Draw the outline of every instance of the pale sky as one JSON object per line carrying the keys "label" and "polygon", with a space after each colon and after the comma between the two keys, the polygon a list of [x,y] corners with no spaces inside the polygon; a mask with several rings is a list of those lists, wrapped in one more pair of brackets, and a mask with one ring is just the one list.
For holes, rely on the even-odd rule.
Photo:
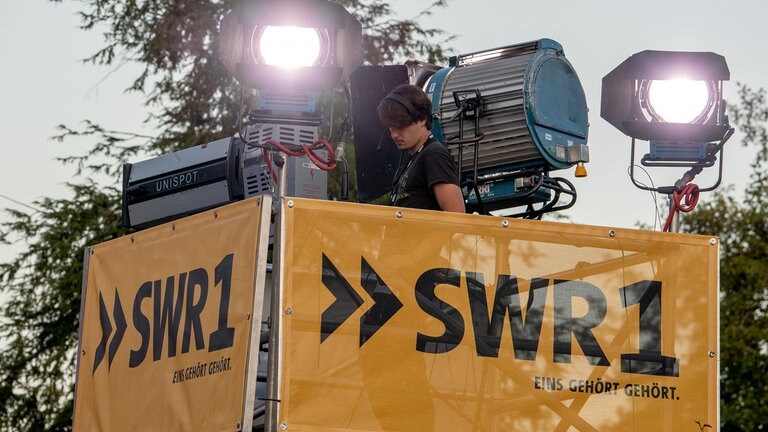
{"label": "pale sky", "polygon": [[[441,28],[459,37],[451,44],[458,55],[547,37],[559,42],[579,76],[586,93],[590,114],[588,178],[574,180],[579,195],[575,207],[564,213],[577,223],[615,227],[634,227],[637,221],[653,225],[654,203],[649,193],[634,188],[627,175],[630,140],[599,117],[601,78],[629,56],[643,50],[711,51],[725,56],[731,71],[731,81],[726,83],[726,99],[736,103],[736,82],[743,82],[755,88],[768,87],[768,57],[765,46],[765,30],[768,2],[757,0],[724,2],[711,0],[659,1],[638,2],[583,0],[553,0],[546,2],[523,2],[508,0],[452,0],[450,8],[440,9],[423,25]],[[78,30],[77,2],[53,3],[41,0],[0,0],[0,96],[0,141],[5,154],[0,160],[0,194],[28,205],[41,196],[66,197],[63,184],[72,178],[73,169],[56,162],[53,158],[88,151],[91,141],[57,143],[51,140],[60,122],[76,128],[84,119],[92,119],[108,129],[148,133],[141,123],[148,113],[140,96],[122,93],[139,70],[131,64],[112,72],[108,69],[79,63],[102,46],[100,32]],[[749,163],[755,151],[741,149],[739,132],[726,145],[724,184],[735,184],[739,192],[748,181]],[[410,17],[431,2],[426,0],[395,0],[392,7],[402,17]],[[683,173],[679,170],[652,173],[656,184],[671,184]],[[25,208],[0,196],[0,208]],[[10,249],[0,246],[0,260],[8,260]],[[703,186],[710,184],[712,176],[701,175],[698,183]],[[712,195],[704,194],[702,202]]]}

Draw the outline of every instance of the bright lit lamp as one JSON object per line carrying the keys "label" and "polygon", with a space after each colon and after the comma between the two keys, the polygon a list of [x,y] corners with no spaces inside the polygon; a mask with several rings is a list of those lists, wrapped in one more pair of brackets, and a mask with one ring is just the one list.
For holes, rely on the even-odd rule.
{"label": "bright lit lamp", "polygon": [[683,79],[673,79],[671,80],[659,80],[647,81],[643,90],[644,105],[652,118],[657,121],[671,123],[697,123],[704,119],[714,105],[712,97],[713,92],[709,82]]}
{"label": "bright lit lamp", "polygon": [[[725,113],[726,104],[723,98],[723,82],[731,77],[724,57],[710,52],[643,51],[630,57],[603,78],[602,87],[601,116],[620,131],[632,138],[630,170],[630,177],[634,185],[641,189],[668,194],[670,198],[670,213],[663,230],[677,229],[675,221],[678,211],[692,211],[700,192],[710,191],[718,187],[722,178],[722,158],[723,146],[733,133]],[[649,141],[649,152],[639,161],[645,167],[690,167],[672,186],[650,187],[636,180],[634,175],[636,140]],[[699,188],[693,181],[698,174],[719,161],[718,179],[709,187]]]}
{"label": "bright lit lamp", "polygon": [[335,87],[355,70],[362,62],[362,24],[341,6],[327,0],[244,0],[231,12],[222,19],[220,31],[219,56],[227,69],[243,84],[254,89],[289,90],[323,90]]}
{"label": "bright lit lamp", "polygon": [[725,104],[722,98],[722,81],[729,79],[730,74],[724,57],[708,52],[643,51],[630,57],[603,78],[601,116],[623,133],[635,139],[682,143],[719,141],[723,138],[730,127],[724,112]]}
{"label": "bright lit lamp", "polygon": [[313,28],[276,26],[267,26],[254,29],[251,41],[252,46],[257,45],[259,50],[253,50],[254,62],[262,62],[267,65],[281,67],[289,69],[315,66],[320,60],[321,52],[327,53],[328,40],[319,31]]}

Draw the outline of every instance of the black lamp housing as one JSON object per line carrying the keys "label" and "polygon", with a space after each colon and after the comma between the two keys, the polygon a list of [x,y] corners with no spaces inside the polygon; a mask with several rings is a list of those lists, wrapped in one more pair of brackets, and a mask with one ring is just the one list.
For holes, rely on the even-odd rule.
{"label": "black lamp housing", "polygon": [[[326,0],[244,0],[232,11],[223,18],[220,26],[219,57],[229,72],[245,85],[255,89],[310,90],[323,90],[335,87],[350,75],[362,62],[362,30],[360,22],[340,5]],[[316,29],[323,37],[321,60],[317,65],[287,69],[261,63],[253,52],[252,39],[253,32],[267,26],[290,26]]]}
{"label": "black lamp housing", "polygon": [[[710,52],[679,52],[646,50],[631,56],[602,79],[601,116],[620,131],[630,137],[640,140],[683,143],[720,141],[726,134],[730,127],[724,112],[725,104],[722,95],[722,81],[730,79],[730,73],[724,57]],[[643,93],[650,81],[682,78],[705,81],[710,92],[710,105],[706,114],[697,121],[690,123],[670,123],[647,117],[643,112],[645,102]]]}

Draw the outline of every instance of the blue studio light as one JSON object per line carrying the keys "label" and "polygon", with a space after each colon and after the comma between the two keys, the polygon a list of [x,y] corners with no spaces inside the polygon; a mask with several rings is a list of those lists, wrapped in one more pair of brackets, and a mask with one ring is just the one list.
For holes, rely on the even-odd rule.
{"label": "blue studio light", "polygon": [[[437,70],[423,84],[425,91],[432,101],[434,118],[433,133],[450,151],[459,164],[463,179],[472,177],[483,186],[478,189],[486,208],[497,209],[510,205],[508,198],[517,195],[524,183],[519,176],[528,169],[543,172],[566,169],[578,164],[577,177],[586,175],[583,164],[589,161],[588,146],[588,111],[585,94],[578,76],[559,43],[549,38],[535,41],[462,55],[452,58],[448,67]],[[543,201],[548,200],[549,188],[543,188],[537,192]],[[469,195],[468,205],[477,202],[474,192]],[[470,145],[462,144],[474,140]]]}

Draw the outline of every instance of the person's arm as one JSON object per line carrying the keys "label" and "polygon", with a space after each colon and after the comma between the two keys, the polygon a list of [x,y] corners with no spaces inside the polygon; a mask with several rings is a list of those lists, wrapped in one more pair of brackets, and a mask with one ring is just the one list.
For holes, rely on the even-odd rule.
{"label": "person's arm", "polygon": [[440,207],[443,211],[447,211],[465,213],[465,209],[463,197],[461,190],[457,185],[449,183],[438,183],[432,186],[433,192]]}

